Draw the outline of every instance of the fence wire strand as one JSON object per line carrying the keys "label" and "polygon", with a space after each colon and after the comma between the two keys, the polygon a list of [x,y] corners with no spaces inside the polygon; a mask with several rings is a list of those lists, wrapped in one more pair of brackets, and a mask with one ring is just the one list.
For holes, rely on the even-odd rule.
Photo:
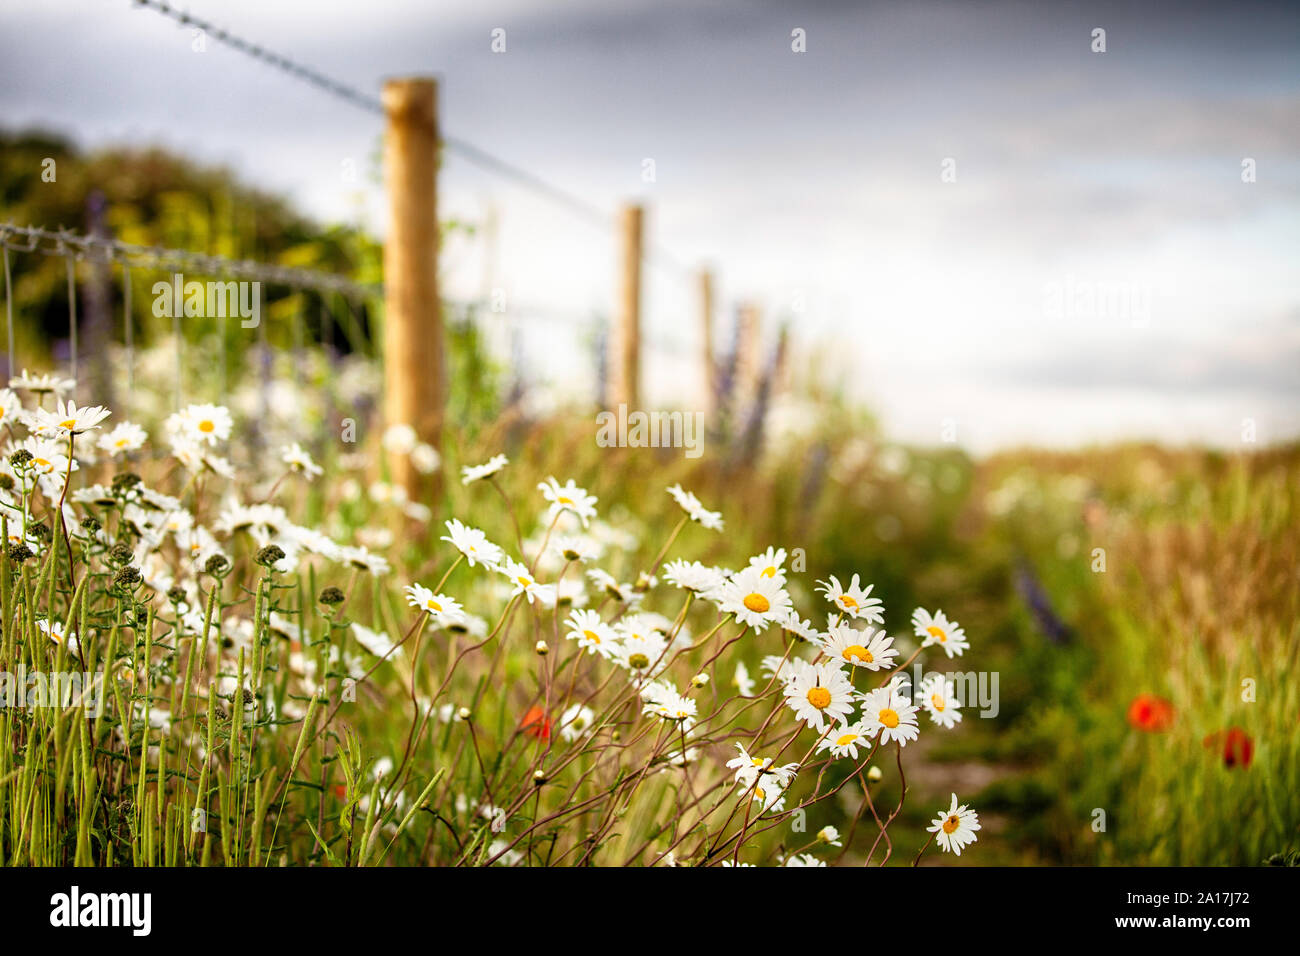
{"label": "fence wire strand", "polygon": [[[321,72],[245,39],[209,21],[192,15],[162,0],[134,0],[136,6],[154,11],[184,26],[201,30],[204,34],[240,53],[306,83],[343,102],[376,115],[385,116],[385,110],[380,100]],[[509,161],[463,138],[444,135],[440,139],[444,148],[473,164],[511,180],[561,206],[592,226],[604,230],[611,229],[616,221],[609,212]],[[684,274],[691,271],[682,261],[659,244],[646,247],[643,257],[650,265]]]}
{"label": "fence wire strand", "polygon": [[93,262],[131,264],[139,267],[160,269],[175,268],[201,275],[216,275],[320,292],[338,292],[351,299],[365,299],[381,294],[381,286],[361,283],[322,271],[273,265],[249,260],[239,260],[185,250],[131,244],[112,239],[82,235],[65,229],[53,230],[31,226],[23,227],[10,223],[0,223],[0,242],[6,253],[10,250],[68,257]]}

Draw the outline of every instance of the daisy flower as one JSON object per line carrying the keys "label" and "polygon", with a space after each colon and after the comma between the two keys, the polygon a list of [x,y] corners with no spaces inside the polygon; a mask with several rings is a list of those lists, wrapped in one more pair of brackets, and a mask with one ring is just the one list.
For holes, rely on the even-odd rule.
{"label": "daisy flower", "polygon": [[785,576],[783,565],[786,558],[786,553],[784,549],[776,549],[769,547],[764,553],[750,558],[748,566],[758,571],[762,576],[780,580],[784,582]]}
{"label": "daisy flower", "polygon": [[858,757],[858,747],[868,748],[871,737],[859,724],[842,726],[834,730],[822,740],[818,746],[818,752],[830,751],[833,757],[838,758],[848,757],[856,761]]}
{"label": "daisy flower", "polygon": [[765,655],[760,662],[760,671],[763,676],[770,678],[776,678],[784,682],[792,676],[794,669],[791,661],[777,655]]}
{"label": "daisy flower", "polygon": [[598,568],[592,568],[587,571],[587,577],[597,588],[621,603],[638,604],[642,596],[630,583],[621,583],[606,571]]}
{"label": "daisy flower", "polygon": [[686,512],[690,518],[708,529],[721,531],[724,524],[721,513],[707,510],[693,493],[683,490],[678,483],[667,489],[669,493],[674,499]]}
{"label": "daisy flower", "polygon": [[[29,471],[39,476],[61,478],[68,469],[69,461],[57,442],[38,438],[30,438],[19,444],[19,448],[29,451],[32,455],[26,466]],[[71,463],[73,470],[78,470],[75,458]]]}
{"label": "daisy flower", "polygon": [[697,706],[696,702],[678,692],[675,688],[657,682],[642,690],[642,697],[648,701],[642,713],[660,717],[665,721],[681,722],[684,727],[688,727],[697,713]]}
{"label": "daisy flower", "polygon": [[826,863],[810,853],[802,853],[791,856],[787,859],[784,865],[787,867],[827,867]]}
{"label": "daisy flower", "polygon": [[437,449],[428,443],[420,442],[410,453],[409,458],[416,471],[422,474],[430,474],[438,470],[441,465],[441,456]]}
{"label": "daisy flower", "polygon": [[751,566],[737,573],[731,581],[725,583],[711,595],[722,612],[734,614],[738,621],[759,631],[766,629],[770,624],[784,621],[790,613],[791,603],[789,595],[782,587],[783,577],[768,577],[761,571]]}
{"label": "daisy flower", "polygon": [[567,562],[577,561],[584,563],[595,560],[601,556],[602,550],[598,543],[589,536],[572,534],[557,537],[549,547]]}
{"label": "daisy flower", "polygon": [[737,688],[739,695],[743,697],[752,697],[755,692],[755,682],[750,676],[748,671],[743,661],[737,663],[732,681],[733,685]]}
{"label": "daisy flower", "polygon": [[508,464],[508,457],[503,454],[498,454],[482,465],[462,467],[462,484],[467,485],[471,483],[494,475]]}
{"label": "daisy flower", "polygon": [[921,702],[933,721],[946,729],[950,729],[962,720],[959,702],[953,693],[954,683],[943,674],[932,674],[920,685]]}
{"label": "daisy flower", "polygon": [[862,714],[860,726],[868,735],[874,736],[879,733],[882,746],[896,739],[902,747],[909,740],[916,740],[919,734],[917,715],[918,708],[899,692],[899,685],[892,680],[889,685],[869,692],[862,697]]}
{"label": "daisy flower", "polygon": [[0,388],[0,425],[10,425],[21,422],[24,416],[24,411],[20,400],[14,391],[9,388]]}
{"label": "daisy flower", "polygon": [[187,471],[194,473],[210,471],[225,479],[234,479],[236,472],[228,459],[208,451],[201,443],[185,437],[173,437],[171,445],[173,455]]}
{"label": "daisy flower", "polygon": [[387,574],[390,569],[389,562],[382,556],[373,553],[363,546],[358,547],[343,547],[339,549],[339,556],[342,562],[346,563],[360,570],[364,570],[375,576]]}
{"label": "daisy flower", "polygon": [[922,647],[938,644],[950,658],[961,655],[969,646],[961,626],[954,621],[949,620],[941,609],[932,614],[919,606],[912,615],[912,621],[916,635],[923,639]]}
{"label": "daisy flower", "polygon": [[177,509],[166,513],[159,525],[160,530],[171,535],[178,540],[194,525],[194,517],[189,511],[182,508]]}
{"label": "daisy flower", "polygon": [[751,802],[759,805],[759,815],[772,811],[779,812],[784,808],[785,801],[784,794],[786,788],[776,776],[769,774],[760,774],[756,782],[745,785],[747,790],[752,787]]}
{"label": "daisy flower", "polygon": [[723,584],[725,579],[721,572],[714,568],[706,566],[699,562],[689,562],[682,560],[674,560],[664,565],[663,570],[664,578],[671,584],[676,587],[702,594],[712,592]]}
{"label": "daisy flower", "polygon": [[834,847],[841,847],[842,845],[838,829],[834,826],[828,825],[820,830],[817,834],[817,841],[826,845]]}
{"label": "daisy flower", "polygon": [[810,619],[802,619],[797,611],[792,607],[780,624],[786,632],[796,635],[799,639],[820,644],[824,639],[824,635],[815,628]]}
{"label": "daisy flower", "polygon": [[851,712],[854,690],[849,680],[839,668],[828,664],[803,664],[795,669],[784,689],[787,704],[797,717],[819,732],[827,731],[827,717],[838,723],[844,723]]}
{"label": "daisy flower", "polygon": [[400,422],[389,425],[385,430],[381,438],[381,444],[385,451],[402,455],[410,455],[415,449],[419,443],[419,437],[414,427],[409,424]]}
{"label": "daisy flower", "polygon": [[892,665],[892,659],[898,656],[898,651],[892,647],[893,641],[881,630],[874,630],[869,627],[861,631],[849,626],[831,626],[821,648],[835,665],[855,669],[859,667],[871,671],[877,671]]}
{"label": "daisy flower", "polygon": [[948,811],[941,811],[927,831],[935,834],[935,838],[942,849],[959,856],[964,847],[974,843],[977,839],[975,832],[981,829],[978,819],[978,814],[966,805],[959,806],[957,797],[954,792],[951,796],[951,803]]}
{"label": "daisy flower", "polygon": [[727,767],[736,769],[735,780],[746,785],[753,784],[760,774],[773,777],[783,786],[788,786],[797,774],[798,763],[775,766],[773,758],[755,757],[748,753],[742,744],[735,743],[739,755],[726,763]]}
{"label": "daisy flower", "polygon": [[584,608],[588,602],[588,596],[583,583],[580,579],[572,578],[562,578],[549,587],[549,590],[542,594],[541,599],[543,606],[550,608],[555,607],[557,603],[562,608]]}
{"label": "daisy flower", "polygon": [[422,584],[405,586],[408,604],[430,614],[439,625],[458,622],[464,618],[463,608],[454,599],[442,594],[436,594]]}
{"label": "daisy flower", "polygon": [[76,436],[98,427],[100,423],[112,413],[104,406],[85,406],[78,408],[74,400],[65,402],[60,399],[54,411],[38,409],[33,412],[31,419],[32,425],[35,430],[66,436]]}
{"label": "daisy flower", "polygon": [[45,619],[38,619],[36,622],[39,629],[57,646],[66,643],[69,653],[79,656],[79,645],[76,637],[67,635],[65,625]]}
{"label": "daisy flower", "polygon": [[165,423],[165,427],[169,433],[183,440],[210,445],[229,439],[232,429],[232,418],[228,409],[223,406],[211,404],[191,404],[184,409],[169,416]]}
{"label": "daisy flower", "polygon": [[864,589],[859,586],[859,575],[855,573],[848,587],[844,588],[835,576],[831,576],[828,581],[819,581],[819,591],[842,612],[855,619],[861,617],[872,623],[883,623],[883,602],[869,596],[874,585],[869,585]]}
{"label": "daisy flower", "polygon": [[570,629],[566,635],[566,639],[575,640],[580,648],[585,649],[591,654],[599,654],[607,659],[614,655],[617,638],[612,628],[603,622],[597,612],[590,610],[579,610],[571,613],[569,619]]}
{"label": "daisy flower", "polygon": [[627,615],[615,628],[618,638],[615,660],[629,670],[647,676],[652,676],[667,665],[665,658],[668,645],[663,633],[649,626],[649,621],[641,615]]}
{"label": "daisy flower", "polygon": [[572,704],[564,711],[559,721],[559,734],[565,740],[571,742],[579,738],[590,734],[592,726],[595,722],[595,713],[591,708],[580,704]]}
{"label": "daisy flower", "polygon": [[538,488],[551,504],[548,513],[548,520],[554,520],[561,512],[568,511],[577,516],[585,528],[590,520],[596,516],[595,504],[598,499],[579,487],[571,479],[562,487],[554,477],[549,477],[546,481],[539,483]]}
{"label": "daisy flower", "polygon": [[323,468],[315,463],[310,454],[297,443],[282,448],[282,461],[294,471],[301,473],[309,480],[324,473]]}
{"label": "daisy flower", "polygon": [[39,394],[53,393],[59,395],[72,390],[77,383],[72,379],[62,379],[48,374],[32,375],[24,368],[20,376],[11,378],[9,382],[9,388],[29,391]]}
{"label": "daisy flower", "polygon": [[483,531],[465,525],[453,517],[444,523],[450,535],[444,536],[439,540],[448,541],[463,554],[472,568],[479,562],[490,568],[498,564],[505,554],[500,547],[489,540]]}
{"label": "daisy flower", "polygon": [[130,422],[122,422],[100,437],[97,443],[99,449],[111,456],[115,456],[139,450],[147,439],[147,434],[142,427]]}
{"label": "daisy flower", "polygon": [[503,563],[499,563],[495,569],[509,581],[513,589],[512,595],[524,595],[531,605],[537,598],[545,605],[548,599],[553,602],[554,586],[541,584],[535,580],[527,566],[511,558],[505,558]]}
{"label": "daisy flower", "polygon": [[357,641],[366,651],[380,658],[386,657],[391,653],[399,657],[402,653],[402,649],[397,645],[385,634],[365,627],[357,622],[352,622],[351,627]]}

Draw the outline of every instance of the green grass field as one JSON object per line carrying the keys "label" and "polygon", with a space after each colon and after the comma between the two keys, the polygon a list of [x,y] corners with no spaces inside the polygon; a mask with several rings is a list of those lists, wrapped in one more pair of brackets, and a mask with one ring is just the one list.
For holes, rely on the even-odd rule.
{"label": "green grass field", "polygon": [[[315,447],[325,474],[308,481],[265,450],[295,439],[293,407],[261,426],[262,453],[248,454],[236,434],[187,458],[170,452],[159,421],[138,453],[83,461],[72,475],[63,524],[57,506],[67,460],[8,456],[3,511],[11,545],[2,558],[5,672],[82,670],[107,676],[104,713],[36,706],[0,710],[0,859],[11,865],[591,865],[827,862],[911,865],[953,792],[981,815],[979,841],[958,857],[928,845],[921,864],[1257,864],[1300,848],[1297,767],[1297,449],[1210,453],[1131,446],[1067,454],[1011,453],[974,463],[959,452],[910,450],[880,442],[869,419],[827,406],[810,434],[771,441],[763,453],[686,459],[677,449],[598,449],[587,414],[532,421],[494,414],[463,423],[446,443],[438,495],[406,503],[373,471],[378,437]],[[783,591],[811,630],[838,623],[815,582],[858,575],[873,586],[901,661],[997,676],[996,717],[969,702],[951,731],[921,715],[919,738],[902,747],[868,739],[854,758],[819,752],[824,735],[793,717],[764,658],[817,658],[817,649],[781,626],[759,629],[664,579],[665,563],[680,559],[736,570],[771,546],[787,551]],[[471,566],[443,536],[455,517],[524,561],[511,575]],[[920,642],[908,622],[915,607],[941,608],[964,628],[971,649],[953,660]],[[583,603],[621,636],[622,664],[567,640],[569,613]],[[548,512],[538,482],[573,480],[599,499],[591,528]],[[778,795],[767,773],[735,781],[736,746],[798,770]],[[468,618],[409,608],[403,588],[416,583],[462,604]],[[665,490],[678,482],[726,521],[720,532],[691,520]],[[644,672],[627,662],[640,628],[669,649]],[[1158,728],[1135,727],[1129,707],[1143,693],[1163,701]],[[504,452],[511,461],[493,477],[462,485],[459,470]],[[660,706],[645,676],[666,661],[662,676],[679,695]],[[513,586],[521,578],[560,589],[550,606]],[[852,686],[866,692],[888,674],[851,671]],[[738,665],[755,684],[740,695]]]}

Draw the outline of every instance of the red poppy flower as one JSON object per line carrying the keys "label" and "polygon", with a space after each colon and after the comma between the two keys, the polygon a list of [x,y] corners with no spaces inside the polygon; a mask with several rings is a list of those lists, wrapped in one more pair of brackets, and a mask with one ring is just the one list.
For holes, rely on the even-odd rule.
{"label": "red poppy flower", "polygon": [[1136,729],[1148,732],[1164,732],[1172,726],[1174,715],[1173,705],[1163,698],[1147,693],[1142,693],[1133,699],[1128,709],[1127,718],[1130,725]]}
{"label": "red poppy flower", "polygon": [[1254,746],[1253,739],[1240,728],[1234,726],[1225,731],[1217,731],[1206,736],[1203,742],[1204,748],[1221,750],[1225,767],[1231,769],[1238,766],[1247,767],[1252,763]]}
{"label": "red poppy flower", "polygon": [[532,736],[544,739],[549,739],[551,730],[551,723],[544,710],[538,706],[532,706],[525,714],[520,726],[522,730]]}

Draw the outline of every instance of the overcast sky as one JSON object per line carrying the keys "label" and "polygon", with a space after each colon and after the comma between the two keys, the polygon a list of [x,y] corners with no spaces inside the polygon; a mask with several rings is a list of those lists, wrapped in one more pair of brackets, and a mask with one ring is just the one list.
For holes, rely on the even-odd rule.
{"label": "overcast sky", "polygon": [[[1264,441],[1300,434],[1300,7],[1243,3],[816,3],[576,0],[544,3],[291,0],[191,0],[189,11],[370,92],[387,76],[431,72],[441,77],[442,127],[609,211],[630,198],[647,202],[652,239],[686,264],[713,263],[721,285],[720,338],[728,341],[736,301],[760,302],[769,328],[787,317],[805,353],[820,346],[828,373],[850,368],[855,389],[881,411],[888,431],[908,440],[938,442],[945,418],[956,420],[958,440],[979,451],[1019,442],[1062,444],[1133,436],[1234,446],[1248,417]],[[200,159],[228,164],[245,181],[288,196],[320,220],[361,220],[383,231],[382,193],[366,176],[381,133],[379,120],[210,41],[200,54],[187,30],[126,0],[0,0],[0,123],[10,128],[40,125],[92,145],[157,143]],[[586,320],[610,307],[615,258],[610,236],[554,205],[451,156],[442,175],[444,212],[479,221],[493,207],[500,223],[493,272],[480,241],[446,249],[449,294],[469,298],[501,286],[515,307]],[[680,402],[698,376],[688,359],[698,340],[691,286],[674,269],[651,269],[645,323],[687,352],[647,357],[652,398]],[[546,348],[527,338],[531,374],[582,391],[587,365],[575,327],[536,316]],[[491,52],[492,29],[505,29],[506,52]],[[1091,52],[1093,28],[1105,29],[1106,52]],[[791,50],[793,29],[806,31],[806,53]],[[1256,182],[1242,182],[1244,159],[1254,159]],[[363,171],[359,184],[344,181],[348,161]],[[643,160],[654,160],[656,182],[642,181]],[[941,180],[948,159],[956,181]]]}

